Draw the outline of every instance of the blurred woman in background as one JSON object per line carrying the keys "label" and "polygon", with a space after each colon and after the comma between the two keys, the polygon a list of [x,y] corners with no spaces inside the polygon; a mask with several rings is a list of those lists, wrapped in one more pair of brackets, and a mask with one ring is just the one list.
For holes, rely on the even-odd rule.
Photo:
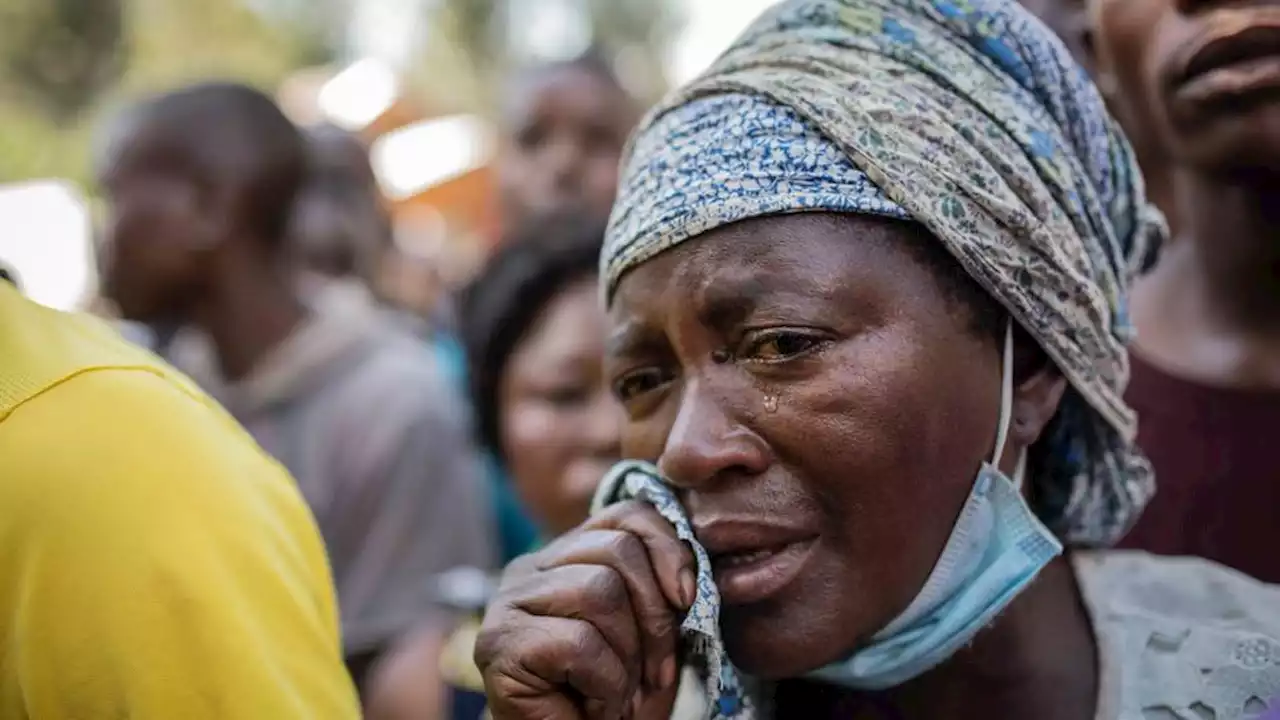
{"label": "blurred woman in background", "polygon": [[[603,368],[605,319],[599,300],[597,274],[604,223],[563,215],[551,221],[529,226],[507,240],[462,298],[463,337],[471,369],[470,390],[481,445],[489,450],[502,472],[495,476],[512,488],[519,507],[505,508],[499,523],[506,527],[512,513],[526,514],[539,531],[527,550],[576,526],[586,518],[593,492],[608,469],[619,459],[619,425],[622,413],[606,382]],[[484,700],[481,680],[472,660],[475,626],[456,635],[442,663],[446,678],[455,686],[454,703],[456,719],[475,717]],[[697,717],[698,697],[691,710],[679,706],[680,717]]]}
{"label": "blurred woman in background", "polygon": [[[494,499],[501,545],[508,560],[537,546],[543,536],[555,536],[585,519],[594,487],[610,465],[618,459],[618,409],[604,381],[602,368],[604,320],[596,295],[597,260],[603,234],[603,225],[562,218],[549,225],[529,225],[506,241],[460,298],[463,339],[469,366],[469,387],[481,447],[489,452],[491,495]],[[483,685],[471,658],[477,622],[458,631],[446,646],[441,665],[446,682],[453,687],[451,702],[453,720],[475,720],[484,709]],[[488,600],[487,592],[462,599],[463,610],[481,611]]]}
{"label": "blurred woman in background", "polygon": [[603,225],[564,218],[551,224],[534,226],[511,238],[467,291],[462,302],[463,336],[470,367],[470,392],[482,446],[492,452],[507,473],[523,507],[531,513],[542,535],[554,536],[577,525],[586,516],[592,494],[601,477],[618,458],[618,424],[621,414],[605,383],[602,369],[604,321],[596,290],[597,265]]}

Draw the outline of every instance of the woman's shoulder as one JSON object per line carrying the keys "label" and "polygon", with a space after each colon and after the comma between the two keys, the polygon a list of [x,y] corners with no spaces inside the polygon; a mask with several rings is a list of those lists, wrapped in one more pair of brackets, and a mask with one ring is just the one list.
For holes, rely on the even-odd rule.
{"label": "woman's shoulder", "polygon": [[1195,557],[1165,557],[1138,551],[1107,550],[1075,553],[1073,560],[1085,594],[1094,594],[1105,600],[1109,613],[1123,615],[1132,614],[1255,631],[1280,638],[1280,585],[1267,584],[1240,572],[1214,562]]}
{"label": "woman's shoulder", "polygon": [[1099,718],[1127,720],[1162,712],[1169,717],[1213,717],[1217,720],[1255,716],[1267,708],[1280,706],[1280,586],[1268,585],[1236,571],[1202,559],[1162,557],[1135,551],[1076,552],[1073,558],[1081,590],[1097,634],[1103,687]]}

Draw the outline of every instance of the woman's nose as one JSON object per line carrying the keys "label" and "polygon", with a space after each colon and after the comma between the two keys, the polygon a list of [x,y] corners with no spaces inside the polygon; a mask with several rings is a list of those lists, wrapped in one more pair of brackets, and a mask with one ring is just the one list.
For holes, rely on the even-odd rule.
{"label": "woman's nose", "polygon": [[688,489],[697,489],[734,475],[754,475],[764,472],[770,465],[770,450],[761,437],[733,417],[734,413],[721,398],[700,390],[696,382],[686,385],[678,412],[657,465],[664,475],[677,486]]}

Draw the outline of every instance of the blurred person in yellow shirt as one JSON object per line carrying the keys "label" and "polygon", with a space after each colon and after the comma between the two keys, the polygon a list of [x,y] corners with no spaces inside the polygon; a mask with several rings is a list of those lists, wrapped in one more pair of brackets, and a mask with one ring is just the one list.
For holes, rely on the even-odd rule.
{"label": "blurred person in yellow shirt", "polygon": [[9,720],[357,718],[358,702],[342,662],[337,612],[324,550],[315,524],[291,479],[232,419],[184,378],[91,317],[66,314],[36,305],[7,283],[0,283],[0,588],[0,717]]}

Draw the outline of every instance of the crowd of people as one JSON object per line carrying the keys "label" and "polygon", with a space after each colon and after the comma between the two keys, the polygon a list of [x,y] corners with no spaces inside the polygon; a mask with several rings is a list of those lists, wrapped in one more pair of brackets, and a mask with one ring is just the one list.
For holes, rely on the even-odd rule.
{"label": "crowd of people", "polygon": [[0,278],[0,718],[35,720],[117,718],[369,718],[373,720],[481,720],[860,718],[1235,719],[1280,716],[1280,464],[1268,452],[1280,417],[1280,205],[1280,18],[1266,2],[1159,0],[782,0],[700,76],[646,112],[597,54],[526,70],[506,88],[496,173],[504,236],[477,276],[429,314],[396,299],[384,279],[397,260],[393,224],[363,143],[333,126],[298,127],[262,92],[232,83],[200,83],[140,101],[106,123],[95,169],[109,212],[102,230],[103,292],[119,314],[111,321],[48,310],[24,299],[12,272]]}

